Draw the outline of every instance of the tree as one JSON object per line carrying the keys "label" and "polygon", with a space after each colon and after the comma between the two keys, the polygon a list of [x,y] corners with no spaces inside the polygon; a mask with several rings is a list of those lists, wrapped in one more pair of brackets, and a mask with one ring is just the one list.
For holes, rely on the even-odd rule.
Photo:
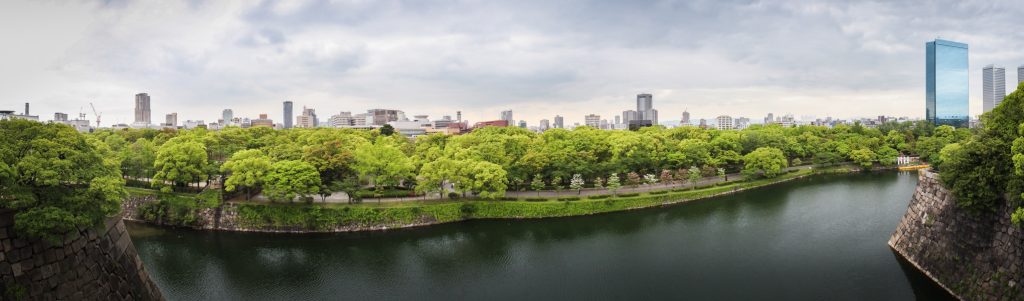
{"label": "tree", "polygon": [[596,179],[595,177],[593,184],[594,188],[600,189],[603,188],[603,183],[604,179],[601,177],[597,177]]}
{"label": "tree", "polygon": [[633,186],[635,189],[641,182],[641,180],[640,175],[635,172],[629,172],[627,175],[627,181],[626,179],[627,184]]}
{"label": "tree", "polygon": [[579,195],[585,183],[581,175],[579,174],[574,174],[571,180],[570,181],[570,188],[576,190]]}
{"label": "tree", "polygon": [[717,176],[722,178],[724,182],[725,181],[728,181],[728,177],[726,172],[724,168],[718,168],[717,171]]}
{"label": "tree", "polygon": [[259,150],[253,149],[240,151],[233,154],[230,159],[221,166],[221,172],[228,175],[225,181],[225,191],[231,192],[240,187],[245,189],[245,195],[247,201],[250,197],[252,188],[258,188],[262,185],[267,174],[271,169],[271,160],[266,154]]}
{"label": "tree", "polygon": [[702,177],[700,169],[695,166],[691,166],[688,171],[688,179],[691,183],[691,189],[695,189],[698,182]]}
{"label": "tree", "polygon": [[660,176],[660,181],[665,184],[672,184],[673,180],[672,172],[666,169],[661,171]]}
{"label": "tree", "polygon": [[463,163],[443,157],[423,165],[417,178],[417,182],[416,191],[427,193],[428,192],[439,192],[443,198],[445,194],[445,184],[450,183],[466,182],[461,177],[463,173],[459,170],[463,165]]}
{"label": "tree", "polygon": [[320,181],[319,174],[314,166],[308,163],[295,160],[287,160],[273,163],[270,170],[266,175],[264,180],[265,184],[264,194],[272,200],[279,201],[286,200],[290,202],[297,197],[304,198],[319,191]]}
{"label": "tree", "polygon": [[122,162],[121,168],[124,175],[137,179],[144,178],[149,178],[153,175],[152,171],[156,157],[156,147],[149,139],[142,138],[129,145],[121,152]]}
{"label": "tree", "polygon": [[0,125],[0,206],[14,210],[14,229],[23,235],[58,243],[65,234],[80,227],[88,227],[99,224],[104,218],[119,212],[121,201],[126,195],[120,169],[121,163],[105,143],[93,137],[87,137],[68,126],[60,124],[47,124],[24,120],[1,120]]}
{"label": "tree", "polygon": [[783,169],[787,167],[787,160],[783,152],[777,148],[769,147],[761,147],[744,156],[744,165],[743,174],[748,177],[758,176],[758,175],[770,178],[775,177],[781,173]]}
{"label": "tree", "polygon": [[865,148],[861,148],[853,151],[850,154],[850,159],[859,165],[864,169],[870,169],[873,165],[876,155],[875,153],[870,150]]}
{"label": "tree", "polygon": [[879,163],[884,166],[892,166],[896,165],[897,159],[900,153],[896,150],[887,146],[883,146],[878,149],[876,156]]}
{"label": "tree", "polygon": [[384,124],[380,129],[380,134],[384,136],[390,136],[394,134],[395,133],[395,129],[389,124]]}
{"label": "tree", "polygon": [[607,185],[608,190],[614,195],[617,195],[617,191],[621,188],[621,184],[618,175],[613,173],[609,176],[608,180]]}
{"label": "tree", "polygon": [[562,179],[560,176],[556,176],[552,178],[551,183],[551,184],[556,191],[560,192],[564,187],[563,185],[562,187]]}
{"label": "tree", "polygon": [[207,157],[206,149],[204,145],[187,137],[176,137],[171,139],[159,148],[154,163],[154,169],[157,171],[153,177],[153,185],[160,188],[163,192],[171,192],[173,188],[165,184],[170,181],[175,187],[184,187],[190,183],[199,183],[206,180]]}
{"label": "tree", "polygon": [[462,177],[468,179],[468,185],[462,185],[481,197],[487,199],[496,199],[504,196],[507,188],[507,174],[501,166],[497,164],[485,161],[473,161],[464,163],[468,168],[461,169],[465,172]]}
{"label": "tree", "polygon": [[644,183],[648,185],[653,185],[657,183],[658,181],[658,177],[657,177],[653,174],[648,174],[644,175]]}
{"label": "tree", "polygon": [[360,176],[365,177],[369,177],[373,182],[374,188],[380,193],[385,186],[397,186],[401,180],[412,176],[414,171],[414,166],[410,158],[395,145],[383,138],[379,138],[377,142],[364,144],[357,147],[354,154],[355,158],[353,169],[357,171]]}
{"label": "tree", "polygon": [[537,191],[538,198],[540,195],[540,191],[544,189],[546,186],[542,176],[538,174],[534,176],[533,180],[530,185],[533,190]]}

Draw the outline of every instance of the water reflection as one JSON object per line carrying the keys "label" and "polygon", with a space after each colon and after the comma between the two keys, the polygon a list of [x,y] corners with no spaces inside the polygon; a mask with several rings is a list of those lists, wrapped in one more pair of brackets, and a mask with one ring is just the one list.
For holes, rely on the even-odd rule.
{"label": "water reflection", "polygon": [[916,183],[916,175],[889,173],[817,177],[718,198],[674,206],[592,216],[528,221],[476,221],[386,232],[306,235],[208,232],[174,229],[166,230],[140,225],[129,226],[147,268],[170,299],[282,299],[305,300],[330,299],[628,299],[643,298],[666,299],[897,299],[924,298],[932,300],[949,298],[935,284],[921,280],[915,270],[904,269],[884,244],[903,212]]}

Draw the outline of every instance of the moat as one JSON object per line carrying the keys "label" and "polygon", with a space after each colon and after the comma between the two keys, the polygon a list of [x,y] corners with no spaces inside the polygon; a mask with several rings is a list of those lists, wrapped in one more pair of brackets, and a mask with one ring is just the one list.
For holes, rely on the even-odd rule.
{"label": "moat", "polygon": [[216,232],[162,228],[129,223],[134,243],[150,274],[168,300],[312,300],[335,299],[370,300],[451,299],[519,300],[581,299],[818,300],[945,300],[953,297],[897,257],[885,243],[905,211],[918,179],[916,173],[889,172],[846,175],[817,176],[730,195],[668,207],[581,217],[520,221],[473,221],[394,231],[332,234],[283,234]]}

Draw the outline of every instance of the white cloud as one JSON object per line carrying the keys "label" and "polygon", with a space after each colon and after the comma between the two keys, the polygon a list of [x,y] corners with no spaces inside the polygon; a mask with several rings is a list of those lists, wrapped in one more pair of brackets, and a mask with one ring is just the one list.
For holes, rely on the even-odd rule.
{"label": "white cloud", "polygon": [[635,105],[635,93],[652,92],[663,120],[676,119],[684,108],[699,118],[726,114],[759,118],[768,112],[840,117],[880,115],[923,116],[924,43],[939,36],[969,43],[971,48],[973,110],[980,110],[980,67],[992,63],[1012,68],[1024,63],[1024,35],[1014,28],[1024,8],[1011,1],[862,2],[830,1],[683,1],[620,2],[509,1],[505,2],[351,1],[310,0],[254,3],[245,1],[73,2],[6,1],[0,5],[0,34],[10,41],[0,52],[1,106],[20,109],[22,101],[31,101],[43,118],[55,111],[73,113],[92,100],[110,122],[130,122],[133,94],[146,91],[153,97],[154,121],[167,112],[178,112],[182,119],[215,119],[225,107],[244,117],[266,112],[279,119],[282,100],[316,108],[321,115],[379,107],[400,108],[410,114],[451,115],[459,109],[471,120],[495,119],[501,110],[511,108],[530,123],[559,114],[576,123],[590,112],[610,118]]}

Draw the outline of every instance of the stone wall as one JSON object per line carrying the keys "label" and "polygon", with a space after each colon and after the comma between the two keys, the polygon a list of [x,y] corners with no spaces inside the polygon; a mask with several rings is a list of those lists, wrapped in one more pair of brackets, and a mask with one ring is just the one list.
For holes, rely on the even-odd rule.
{"label": "stone wall", "polygon": [[993,214],[972,214],[958,207],[952,194],[942,185],[938,174],[921,169],[919,176],[919,182],[906,213],[887,244],[917,268],[962,300],[1024,300],[1024,235],[1021,228],[1010,223],[1010,215],[1015,207],[1007,205]]}
{"label": "stone wall", "polygon": [[106,219],[105,224],[92,228],[80,229],[67,235],[62,243],[54,244],[49,242],[21,237],[13,229],[13,210],[0,210],[0,281],[0,293],[3,300],[164,300],[158,289],[150,279],[139,258],[120,217]]}

